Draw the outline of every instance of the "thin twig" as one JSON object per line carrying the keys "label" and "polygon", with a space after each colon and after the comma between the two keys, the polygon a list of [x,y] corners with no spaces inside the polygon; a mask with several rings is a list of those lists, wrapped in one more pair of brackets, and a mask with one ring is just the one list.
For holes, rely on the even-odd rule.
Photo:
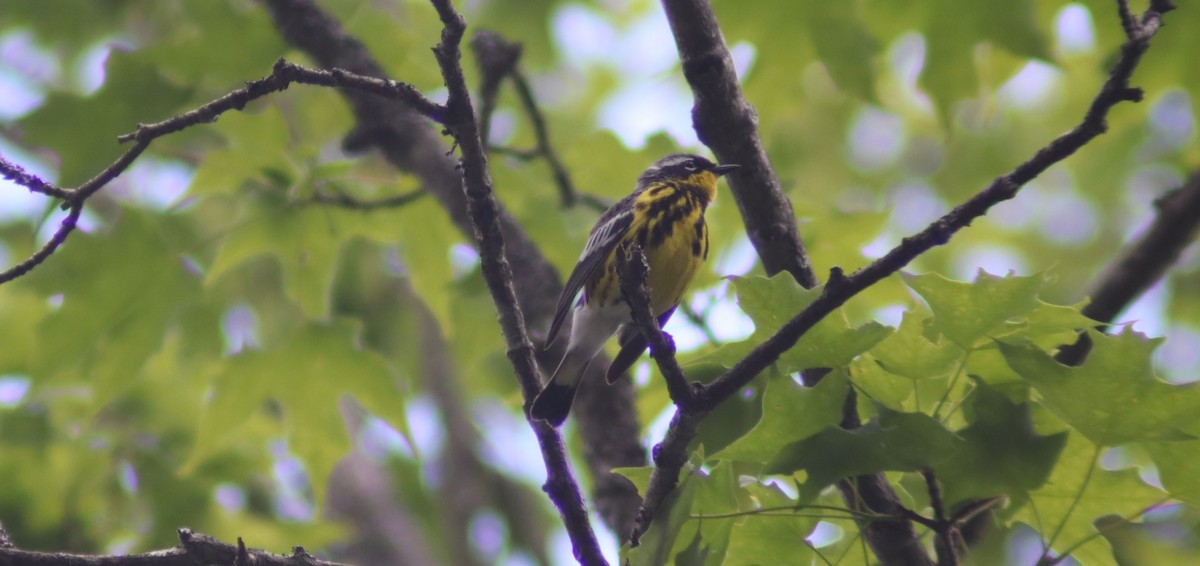
{"label": "thin twig", "polygon": [[[892,521],[899,520],[899,517],[870,513],[865,513],[848,508],[825,505],[791,505],[787,506],[772,506],[733,512],[708,514],[690,514],[689,517],[696,519],[727,519],[751,516],[773,516],[777,517],[794,516],[806,516],[833,520],[848,519],[856,519],[878,521]],[[846,514],[843,516],[836,516],[812,513],[808,514],[798,513],[804,509],[817,509]],[[790,511],[790,513],[780,513],[785,511]]]}
{"label": "thin twig", "polygon": [[236,545],[225,543],[210,536],[184,529],[178,529],[179,544],[172,548],[157,550],[139,554],[128,554],[116,556],[70,554],[58,552],[50,553],[23,550],[10,546],[0,546],[0,564],[20,564],[24,566],[190,566],[196,564],[250,564],[270,566],[346,566],[339,563],[319,559],[306,552],[303,547],[294,547],[291,554],[275,554],[259,549],[247,548],[239,536]]}
{"label": "thin twig", "polygon": [[920,472],[925,481],[934,515],[935,548],[938,566],[959,566],[959,538],[956,524],[952,521],[947,521],[941,487],[936,478],[934,471],[930,468],[925,468]]}
{"label": "thin twig", "polygon": [[315,190],[311,197],[296,201],[300,204],[314,203],[361,211],[369,211],[401,207],[415,201],[428,194],[424,189],[418,189],[398,195],[375,199],[361,200],[340,192],[327,193]]}
{"label": "thin twig", "polygon": [[1048,561],[1048,564],[1056,564],[1060,563],[1075,552],[1079,548],[1098,537],[1106,535],[1113,528],[1127,523],[1131,523],[1141,517],[1148,512],[1158,507],[1171,501],[1171,498],[1163,498],[1135,512],[1125,516],[1118,520],[1106,521],[1104,525],[1097,525],[1094,531],[1075,543],[1064,549],[1060,556],[1054,557]]}
{"label": "thin twig", "polygon": [[[488,148],[491,153],[513,158],[520,161],[530,161],[547,155],[541,148],[521,149],[504,146],[493,145]],[[616,201],[588,193],[576,191],[571,187],[575,201],[599,212],[607,211]],[[560,194],[563,190],[560,183]]]}
{"label": "thin twig", "polygon": [[539,157],[544,158],[550,167],[564,207],[571,207],[581,202],[603,213],[608,207],[593,199],[582,198],[574,186],[567,170],[550,140],[547,124],[527,78],[518,65],[521,49],[520,43],[511,42],[494,32],[484,30],[476,33],[472,40],[472,47],[482,74],[480,93],[481,102],[480,119],[481,136],[485,143],[490,143],[491,118],[496,107],[500,83],[505,78],[510,78],[522,107],[531,125],[535,139],[536,147],[530,150],[500,149],[490,145],[488,150],[497,150],[526,161]]}
{"label": "thin twig", "polygon": [[28,172],[20,166],[0,156],[0,176],[34,192],[65,200],[69,198],[70,192],[55,186]]}
{"label": "thin twig", "polygon": [[634,324],[646,339],[652,356],[664,377],[671,399],[680,410],[687,411],[694,400],[692,389],[675,357],[676,350],[673,339],[663,331],[651,310],[650,298],[646,285],[649,268],[646,258],[640,246],[635,242],[618,251],[618,275],[622,297],[629,306]]}
{"label": "thin twig", "polygon": [[679,304],[678,310],[695,326],[704,334],[706,340],[710,345],[717,346],[721,343],[709,323],[702,314],[685,301]]}
{"label": "thin twig", "polygon": [[946,523],[946,518],[943,500],[940,486],[936,479],[934,472],[931,468],[926,468],[921,471],[921,475],[925,481],[928,494],[930,498],[930,504],[934,513],[934,520],[940,523]]}
{"label": "thin twig", "polygon": [[[467,23],[447,0],[431,0],[444,26],[441,41],[433,50],[449,93],[443,124],[461,150],[462,180],[481,258],[481,269],[497,309],[510,360],[520,382],[527,407],[539,391],[541,386],[532,344],[526,332],[523,312],[519,306],[512,282],[512,271],[506,256],[505,244],[487,168],[486,155],[460,62],[460,44]],[[576,559],[587,565],[607,565],[591,526],[580,489],[571,471],[564,441],[555,428],[544,422],[530,420],[540,445],[548,477],[543,487],[557,507],[566,527]]]}
{"label": "thin twig", "polygon": [[478,30],[472,38],[471,45],[481,76],[479,93],[480,107],[478,120],[481,140],[487,145],[490,141],[490,136],[492,117],[497,106],[499,91],[503,79],[513,73],[522,52],[522,46],[518,43],[509,41],[499,34],[488,30]]}
{"label": "thin twig", "polygon": [[77,223],[82,211],[82,205],[75,205],[62,221],[59,228],[45,245],[27,259],[0,274],[0,284],[6,283],[24,275],[42,263],[62,245],[73,230],[77,227]]}
{"label": "thin twig", "polygon": [[[598,203],[589,199],[581,199],[579,193],[573,184],[567,170],[550,140],[549,131],[541,111],[535,99],[529,82],[519,68],[513,70],[512,79],[514,87],[532,127],[539,154],[543,156],[550,167],[564,207],[570,207],[581,201],[594,209]],[[598,210],[604,211],[607,207]]]}
{"label": "thin twig", "polygon": [[[62,199],[61,208],[73,210],[51,240],[30,258],[0,274],[0,284],[24,275],[47,259],[61,245],[74,229],[84,202],[126,170],[149,146],[153,140],[198,124],[214,122],[222,113],[232,110],[241,110],[250,101],[285,89],[293,82],[297,83],[354,88],[394,98],[410,105],[435,120],[442,116],[445,108],[428,100],[413,87],[406,84],[353,74],[337,69],[327,71],[307,69],[280,59],[276,62],[272,75],[247,83],[246,87],[231,92],[205,105],[154,124],[139,124],[135,131],[117,137],[119,142],[136,142],[131,147],[97,175],[77,188],[70,190],[56,187],[27,172],[19,166],[0,157],[0,174],[33,191]],[[411,199],[397,197],[370,207],[397,206]],[[334,205],[354,206],[344,199],[335,199]]]}
{"label": "thin twig", "polygon": [[405,103],[426,117],[439,122],[444,118],[445,107],[429,100],[413,86],[395,81],[360,75],[340,69],[320,70],[307,68],[279,59],[274,65],[272,74],[257,80],[248,82],[245,87],[231,92],[209,103],[190,111],[154,124],[139,124],[135,131],[118,137],[119,142],[138,141],[148,141],[196,124],[213,122],[224,112],[243,109],[249,102],[275,92],[284,90],[294,83],[357,89]]}
{"label": "thin twig", "polygon": [[528,149],[521,149],[497,145],[489,145],[488,150],[492,153],[498,154],[513,158],[520,161],[531,161],[542,156],[542,152],[538,148]]}

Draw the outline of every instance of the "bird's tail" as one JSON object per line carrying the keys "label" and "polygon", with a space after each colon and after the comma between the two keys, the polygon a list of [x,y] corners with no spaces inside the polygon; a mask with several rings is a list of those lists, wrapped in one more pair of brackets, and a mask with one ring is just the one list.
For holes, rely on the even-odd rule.
{"label": "bird's tail", "polygon": [[545,421],[556,427],[561,425],[565,420],[571,408],[580,381],[590,362],[590,358],[583,358],[575,352],[568,351],[545,386],[532,403],[529,414],[532,419]]}

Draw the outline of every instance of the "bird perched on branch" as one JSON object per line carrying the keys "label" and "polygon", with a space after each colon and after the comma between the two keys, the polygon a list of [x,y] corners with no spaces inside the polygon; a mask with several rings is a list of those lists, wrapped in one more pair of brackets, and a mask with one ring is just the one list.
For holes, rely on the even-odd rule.
{"label": "bird perched on branch", "polygon": [[649,291],[652,312],[661,326],[670,318],[684,292],[708,255],[708,233],[704,215],[707,207],[716,197],[718,178],[741,167],[733,164],[717,165],[702,157],[688,154],[672,154],[658,160],[641,174],[632,193],[602,214],[590,233],[587,243],[560,296],[544,347],[549,347],[555,340],[574,304],[572,327],[566,353],[530,409],[530,416],[557,426],[564,421],[571,407],[580,379],[593,358],[614,333],[618,333],[619,352],[607,371],[607,379],[610,384],[634,363],[647,348],[647,341],[632,323],[630,310],[621,295],[617,271],[618,255],[627,244],[636,242],[644,252],[649,268],[646,284]]}

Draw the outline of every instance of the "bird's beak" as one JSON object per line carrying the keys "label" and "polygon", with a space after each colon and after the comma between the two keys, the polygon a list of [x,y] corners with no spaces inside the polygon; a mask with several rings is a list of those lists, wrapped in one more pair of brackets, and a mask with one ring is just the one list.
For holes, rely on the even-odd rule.
{"label": "bird's beak", "polygon": [[723,164],[715,166],[711,169],[711,172],[718,177],[720,177],[726,174],[741,168],[741,166],[737,164]]}

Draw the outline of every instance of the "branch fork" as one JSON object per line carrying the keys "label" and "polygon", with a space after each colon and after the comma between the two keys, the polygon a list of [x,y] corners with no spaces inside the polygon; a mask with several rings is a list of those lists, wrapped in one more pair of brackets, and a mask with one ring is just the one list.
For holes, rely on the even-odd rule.
{"label": "branch fork", "polygon": [[646,283],[649,266],[641,246],[634,241],[618,250],[618,277],[622,295],[630,308],[633,321],[649,344],[651,355],[657,364],[666,381],[671,399],[680,410],[687,411],[691,410],[696,400],[697,394],[704,390],[701,384],[690,384],[675,357],[676,348],[672,337],[662,331],[656,318],[651,311],[650,299]]}

